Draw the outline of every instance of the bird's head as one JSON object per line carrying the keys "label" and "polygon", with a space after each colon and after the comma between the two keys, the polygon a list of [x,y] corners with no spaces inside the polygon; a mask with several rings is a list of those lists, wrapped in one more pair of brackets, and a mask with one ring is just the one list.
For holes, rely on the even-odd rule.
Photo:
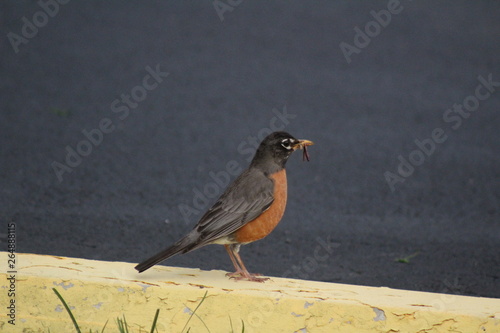
{"label": "bird's head", "polygon": [[312,141],[301,139],[297,139],[288,133],[283,131],[272,133],[263,139],[263,140],[258,148],[251,165],[267,163],[272,162],[280,167],[284,167],[288,158],[296,149],[304,149],[304,159],[310,160],[306,150],[308,146],[313,145]]}

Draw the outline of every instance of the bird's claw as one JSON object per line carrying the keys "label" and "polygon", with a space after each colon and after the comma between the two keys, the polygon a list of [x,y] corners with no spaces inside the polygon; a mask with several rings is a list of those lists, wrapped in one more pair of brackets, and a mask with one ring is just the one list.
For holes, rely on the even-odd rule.
{"label": "bird's claw", "polygon": [[226,274],[229,278],[234,279],[238,281],[240,280],[244,280],[256,282],[261,282],[261,283],[266,281],[270,279],[268,278],[258,277],[263,275],[258,273],[252,274],[247,272],[239,271],[235,271],[237,272],[230,273],[226,273]]}

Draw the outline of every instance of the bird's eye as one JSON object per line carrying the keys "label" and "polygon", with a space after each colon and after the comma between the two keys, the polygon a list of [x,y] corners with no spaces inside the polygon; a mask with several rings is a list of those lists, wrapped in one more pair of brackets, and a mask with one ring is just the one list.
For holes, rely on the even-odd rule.
{"label": "bird's eye", "polygon": [[292,141],[294,140],[286,138],[288,139],[283,139],[281,142],[281,144],[284,148],[288,150],[292,149],[292,145],[290,145],[294,142]]}

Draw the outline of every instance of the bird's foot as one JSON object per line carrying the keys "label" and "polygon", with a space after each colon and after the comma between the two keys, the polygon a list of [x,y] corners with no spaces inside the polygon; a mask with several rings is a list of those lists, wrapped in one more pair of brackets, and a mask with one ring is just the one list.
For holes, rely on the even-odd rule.
{"label": "bird's foot", "polygon": [[228,273],[225,275],[232,279],[239,280],[244,280],[258,282],[264,282],[270,279],[268,278],[258,277],[263,275],[261,274],[256,273],[254,274],[243,271],[237,271],[233,273]]}

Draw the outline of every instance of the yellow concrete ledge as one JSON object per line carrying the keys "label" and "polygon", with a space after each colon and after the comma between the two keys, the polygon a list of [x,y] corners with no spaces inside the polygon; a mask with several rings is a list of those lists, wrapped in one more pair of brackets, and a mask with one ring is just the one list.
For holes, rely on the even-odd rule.
{"label": "yellow concrete ledge", "polygon": [[[69,317],[51,288],[57,288],[71,308],[84,333],[99,331],[109,319],[105,332],[118,332],[115,319],[124,315],[132,332],[149,332],[156,309],[160,309],[158,332],[181,332],[191,313],[200,302],[207,291],[207,296],[189,323],[190,333],[205,332],[231,332],[231,322],[234,332],[241,332],[243,322],[246,332],[468,332],[500,332],[500,299],[483,298],[399,290],[277,278],[261,283],[228,280],[222,271],[204,271],[193,269],[157,266],[139,275],[133,268],[134,264],[119,262],[108,262],[28,254],[17,254],[17,267],[15,291],[16,319],[15,327],[8,323],[9,285],[6,263],[8,259],[3,259],[0,322],[0,332],[75,332]],[[7,252],[0,252],[0,258],[7,258]]]}

